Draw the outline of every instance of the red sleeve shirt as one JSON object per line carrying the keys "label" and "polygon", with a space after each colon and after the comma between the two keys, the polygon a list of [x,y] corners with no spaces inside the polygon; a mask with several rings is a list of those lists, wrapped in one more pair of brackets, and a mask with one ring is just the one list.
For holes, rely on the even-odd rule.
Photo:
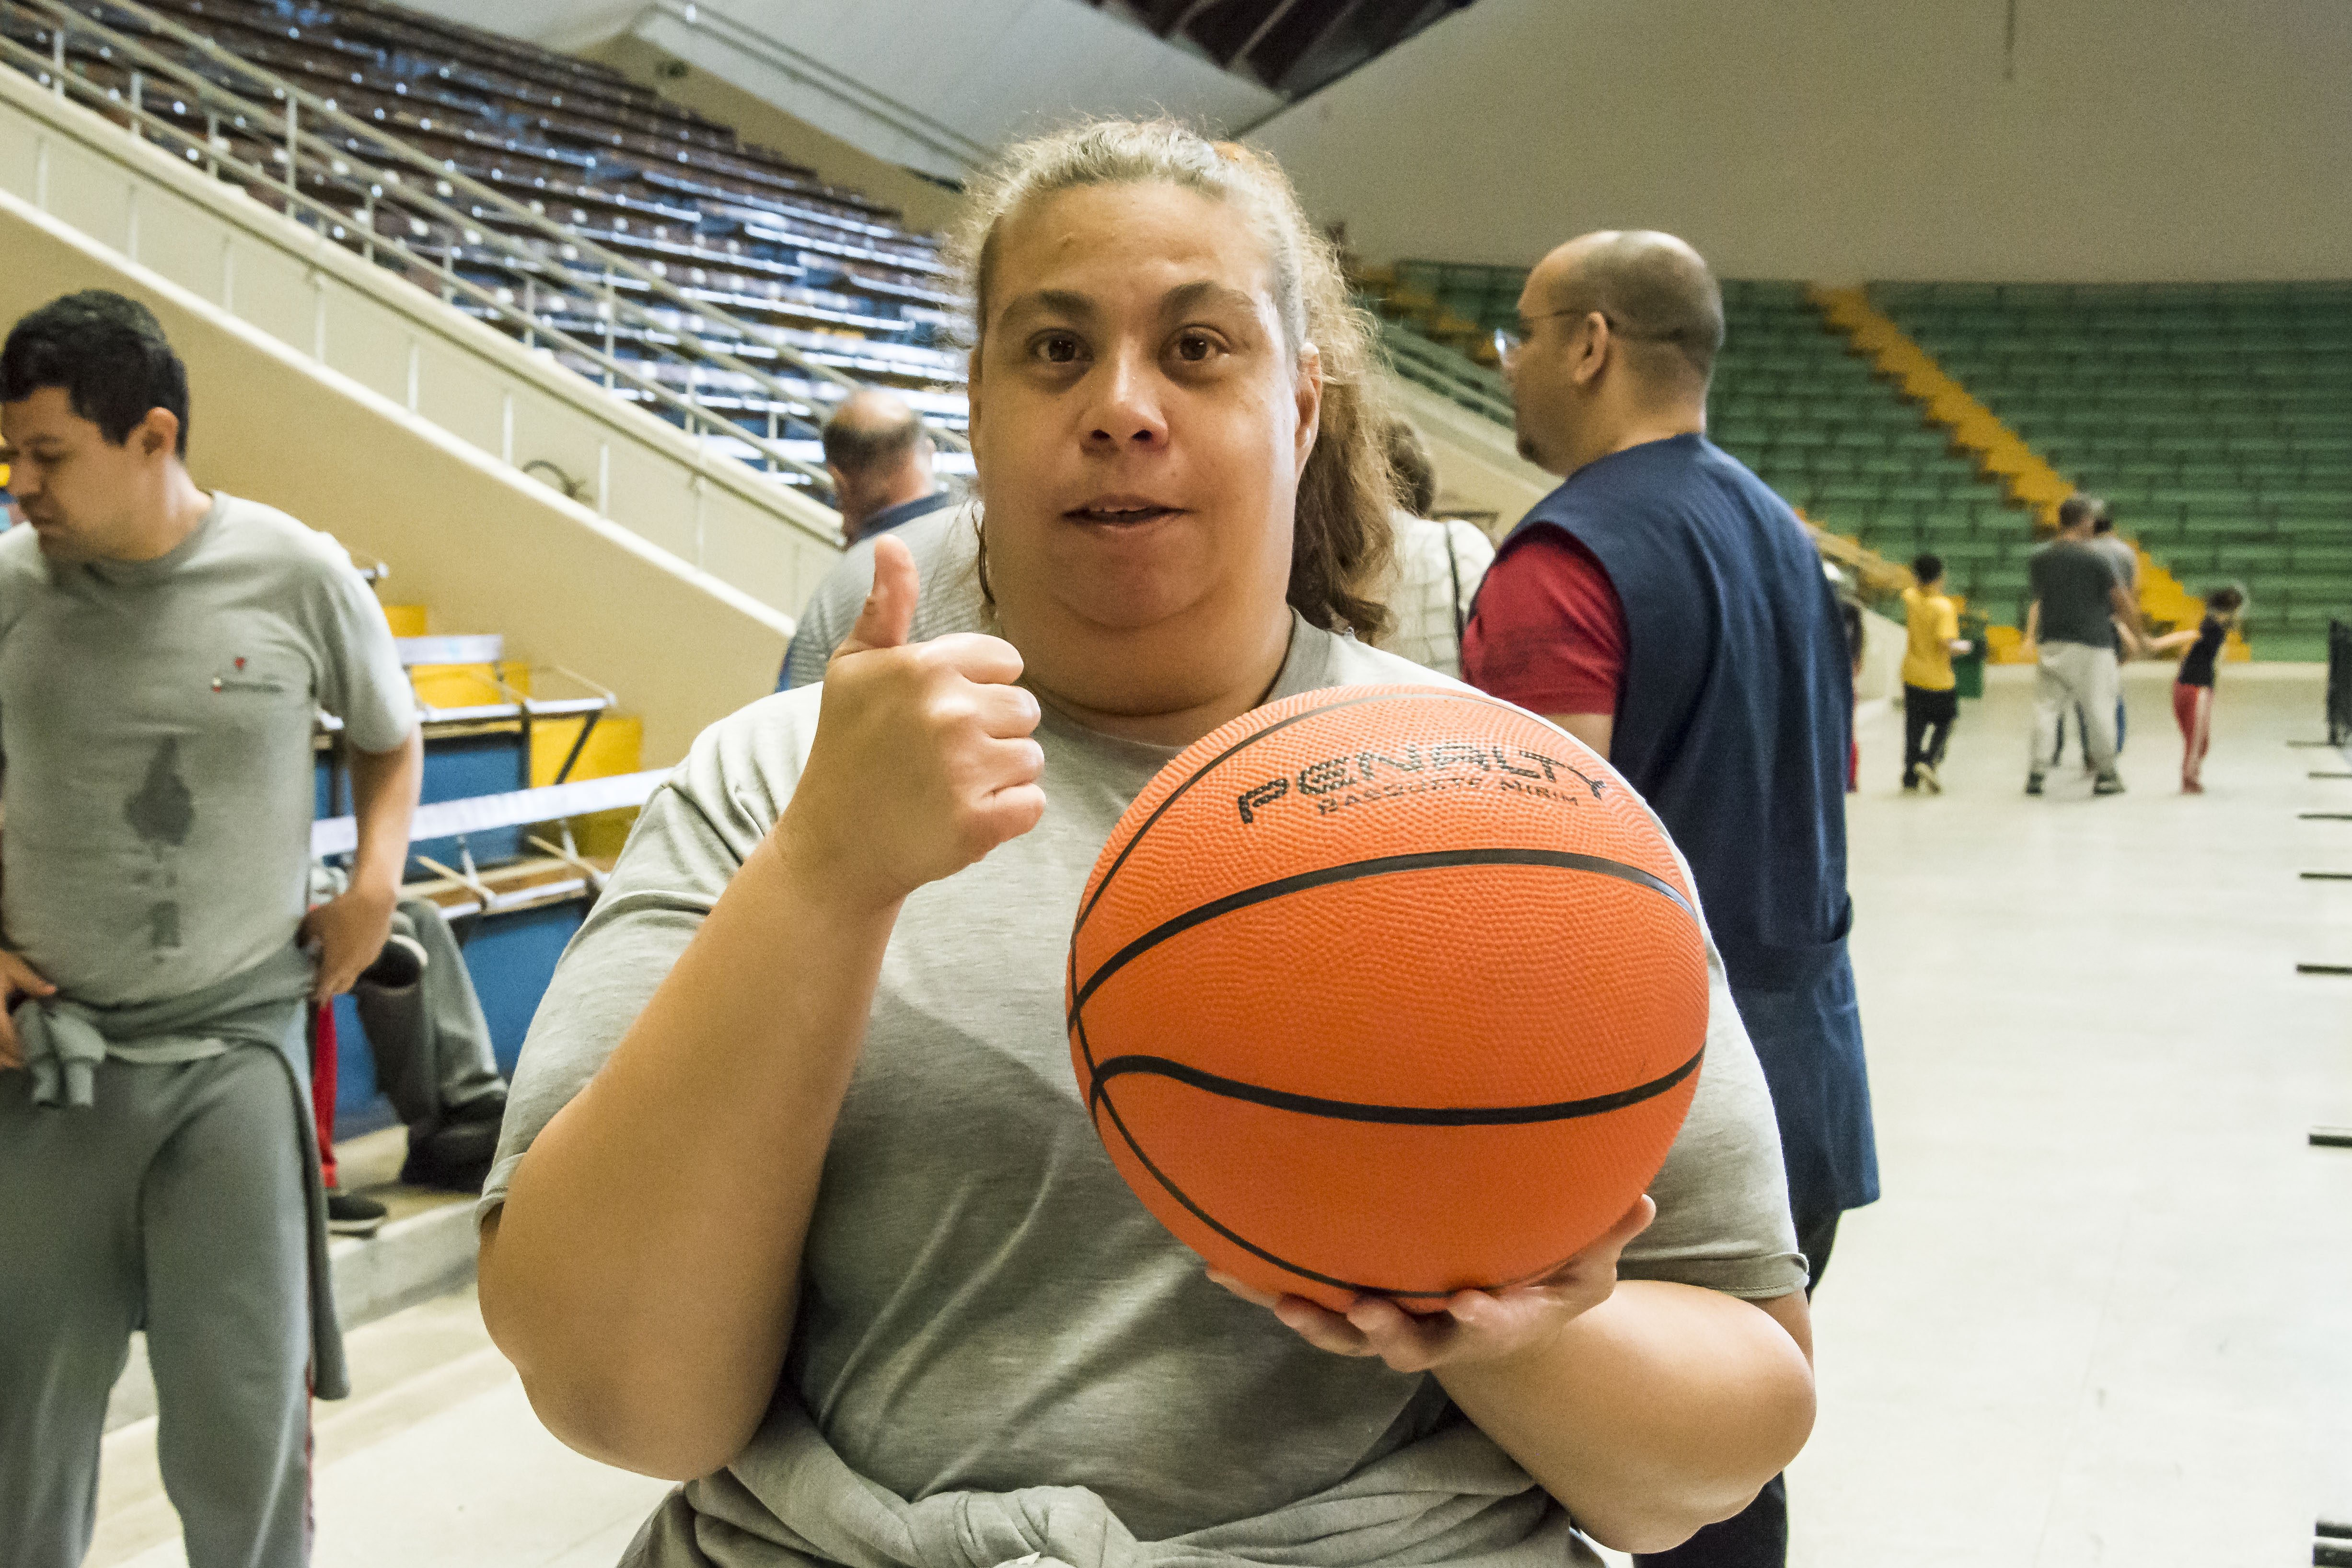
{"label": "red sleeve shirt", "polygon": [[1484,580],[1462,641],[1462,667],[1466,681],[1493,695],[1540,714],[1616,713],[1629,642],[1622,605],[1601,562],[1583,545],[1558,529],[1541,527],[1497,559]]}

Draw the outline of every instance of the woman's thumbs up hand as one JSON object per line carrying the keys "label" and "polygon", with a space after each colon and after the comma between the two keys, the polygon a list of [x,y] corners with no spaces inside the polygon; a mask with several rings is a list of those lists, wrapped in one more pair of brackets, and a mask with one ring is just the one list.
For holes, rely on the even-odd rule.
{"label": "woman's thumbs up hand", "polygon": [[832,656],[824,679],[818,727],[805,771],[776,830],[843,894],[886,903],[960,870],[1035,825],[1045,810],[1042,749],[1031,736],[1041,718],[1037,699],[1016,684],[1024,668],[1017,649],[999,637],[967,632],[911,644],[907,641],[919,595],[919,579],[906,544],[887,536],[876,542],[874,585],[855,626]]}

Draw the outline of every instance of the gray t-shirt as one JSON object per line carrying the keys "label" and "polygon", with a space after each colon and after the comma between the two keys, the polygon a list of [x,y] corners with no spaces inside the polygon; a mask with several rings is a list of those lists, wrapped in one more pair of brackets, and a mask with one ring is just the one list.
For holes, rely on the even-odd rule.
{"label": "gray t-shirt", "polygon": [[2132,585],[2137,573],[2137,554],[2136,547],[2115,532],[2094,533],[2089,542],[2105,557],[2116,574],[2118,583],[2128,588]]}
{"label": "gray t-shirt", "polygon": [[[833,1136],[803,1257],[801,1308],[782,1384],[851,1469],[902,1498],[1052,1485],[1090,1488],[1139,1538],[1150,1540],[1261,1514],[1327,1489],[1398,1450],[1462,1423],[1436,1380],[1313,1350],[1268,1314],[1222,1291],[1125,1185],[1094,1133],[1073,1078],[1063,1014],[1066,949],[1081,890],[1111,827],[1173,752],[1078,729],[1049,710],[1041,728],[1047,810],[1038,827],[908,899],[887,948],[862,1054]],[[500,1205],[533,1137],[595,1074],[789,799],[816,728],[820,689],[768,697],[713,726],[647,804],[602,898],[564,955],[526,1040],[481,1213]],[[1760,1299],[1802,1288],[1769,1095],[1711,949],[1712,1008],[1706,1060],[1689,1119],[1654,1186],[1658,1220],[1624,1255],[1625,1277],[1675,1279]],[[1448,682],[1402,660],[1295,621],[1291,651],[1270,699],[1339,684]],[[774,1467],[772,1420],[734,1467],[746,1479]],[[670,1508],[716,1505],[732,1482],[693,1485]],[[792,946],[784,943],[770,984],[792,984]]]}
{"label": "gray t-shirt", "polygon": [[2116,647],[2111,591],[2119,583],[2112,557],[2091,543],[2055,539],[2035,550],[2029,558],[2030,595],[2041,604],[2039,637],[2045,642],[2065,642],[2111,649]]}
{"label": "gray t-shirt", "polygon": [[[978,535],[974,509],[968,503],[951,505],[926,513],[887,532],[908,545],[918,568],[920,591],[909,640],[922,641],[952,632],[984,626],[988,614],[976,571]],[[799,620],[786,657],[783,688],[819,685],[834,650],[851,629],[873,584],[873,555],[878,534],[870,534],[851,544],[812,593]]]}
{"label": "gray t-shirt", "polygon": [[6,945],[77,1001],[109,1007],[180,997],[245,971],[289,946],[308,904],[309,829],[314,810],[313,722],[320,709],[341,717],[352,745],[374,752],[398,747],[415,722],[412,699],[383,613],[340,545],[274,509],[219,493],[195,531],[170,553],[151,562],[51,563],[29,526],[0,533],[0,758],[5,758],[5,877],[0,877],[0,918]]}

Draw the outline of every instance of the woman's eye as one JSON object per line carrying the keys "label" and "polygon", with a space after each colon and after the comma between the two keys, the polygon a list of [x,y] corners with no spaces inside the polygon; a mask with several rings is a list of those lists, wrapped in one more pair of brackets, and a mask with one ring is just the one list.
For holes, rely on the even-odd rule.
{"label": "woman's eye", "polygon": [[1081,349],[1078,341],[1073,334],[1055,333],[1041,339],[1036,346],[1038,356],[1048,363],[1064,364],[1075,363],[1080,356]]}
{"label": "woman's eye", "polygon": [[1186,363],[1198,363],[1206,362],[1215,354],[1217,346],[1213,339],[1205,333],[1191,332],[1181,335],[1175,345],[1176,357]]}

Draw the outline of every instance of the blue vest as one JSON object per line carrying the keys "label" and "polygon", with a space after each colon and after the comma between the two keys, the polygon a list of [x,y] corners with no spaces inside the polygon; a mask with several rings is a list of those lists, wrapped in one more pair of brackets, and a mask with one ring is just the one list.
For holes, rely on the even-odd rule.
{"label": "blue vest", "polygon": [[1639,445],[1587,465],[1539,502],[1503,542],[1488,580],[1533,531],[1554,528],[1580,542],[1602,563],[1623,607],[1629,645],[1610,760],[1654,809],[1690,863],[1711,931],[1774,1097],[1796,1218],[1801,1227],[1877,1198],[1878,1185],[1864,1059],[1846,939],[1852,914],[1846,889],[1844,803],[1853,701],[1852,669],[1837,605],[1814,548],[1790,508],[1754,474],[1698,435]]}

